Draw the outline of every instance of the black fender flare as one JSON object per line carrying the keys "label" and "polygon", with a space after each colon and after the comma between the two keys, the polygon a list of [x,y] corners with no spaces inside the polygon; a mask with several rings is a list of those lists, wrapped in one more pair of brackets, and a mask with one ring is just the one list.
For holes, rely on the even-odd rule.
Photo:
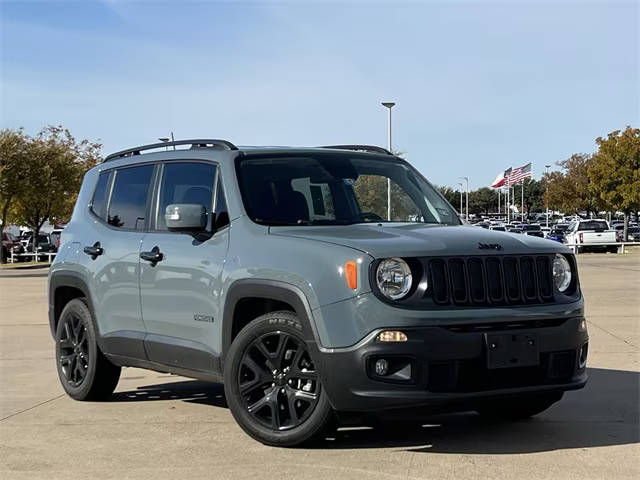
{"label": "black fender flare", "polygon": [[231,284],[226,295],[223,313],[222,338],[222,358],[224,359],[231,345],[232,332],[234,311],[238,302],[243,298],[252,297],[270,299],[284,302],[292,306],[296,314],[300,319],[303,325],[303,335],[307,343],[311,343],[319,348],[321,344],[319,339],[310,305],[303,291],[295,285],[280,281],[264,279],[240,279]]}
{"label": "black fender flare", "polygon": [[49,323],[52,336],[55,338],[55,324],[56,320],[55,315],[55,293],[58,288],[63,287],[72,287],[78,289],[83,293],[84,299],[91,314],[91,318],[97,337],[97,343],[101,350],[104,351],[104,347],[102,338],[89,291],[89,288],[84,279],[79,273],[71,271],[53,271],[49,278],[49,302],[48,309]]}

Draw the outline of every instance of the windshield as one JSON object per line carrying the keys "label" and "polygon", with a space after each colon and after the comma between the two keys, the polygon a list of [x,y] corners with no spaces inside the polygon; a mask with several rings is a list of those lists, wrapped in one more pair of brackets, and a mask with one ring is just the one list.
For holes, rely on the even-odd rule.
{"label": "windshield", "polygon": [[537,231],[541,230],[541,227],[538,225],[523,225],[522,228],[523,230],[528,231]]}
{"label": "windshield", "polygon": [[[251,156],[238,158],[237,171],[244,204],[249,216],[256,222],[271,225],[341,225],[368,222],[402,222],[459,225],[460,221],[452,207],[419,173],[405,162],[397,158],[381,159],[372,156],[318,153],[305,155],[283,155],[275,157]],[[391,187],[391,207],[389,213],[387,201],[387,186],[389,182]]]}

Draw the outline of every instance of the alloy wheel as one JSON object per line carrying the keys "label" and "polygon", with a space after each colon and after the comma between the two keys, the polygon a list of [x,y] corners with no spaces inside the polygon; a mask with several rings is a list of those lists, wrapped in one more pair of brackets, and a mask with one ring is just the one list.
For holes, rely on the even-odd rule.
{"label": "alloy wheel", "polygon": [[279,431],[291,429],[305,422],[317,405],[321,388],[318,375],[305,344],[301,339],[282,331],[278,331],[262,335],[254,340],[244,352],[238,373],[238,383],[244,406],[252,417],[265,427]]}
{"label": "alloy wheel", "polygon": [[72,386],[77,387],[83,382],[87,374],[89,366],[89,351],[87,329],[83,320],[76,315],[71,315],[61,321],[64,322],[61,334],[58,340],[58,361],[63,374],[65,378]]}

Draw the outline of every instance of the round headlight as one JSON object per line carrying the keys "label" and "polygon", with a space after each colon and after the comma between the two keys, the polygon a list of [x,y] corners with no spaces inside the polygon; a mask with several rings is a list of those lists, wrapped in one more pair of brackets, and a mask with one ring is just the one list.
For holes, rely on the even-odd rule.
{"label": "round headlight", "polygon": [[570,264],[564,256],[556,253],[553,263],[553,276],[555,285],[557,289],[561,292],[565,292],[569,286],[571,282],[572,276]]}
{"label": "round headlight", "polygon": [[378,266],[376,272],[376,279],[379,290],[387,297],[393,300],[397,300],[407,295],[412,285],[412,276],[410,268],[406,262],[400,258],[390,258],[382,261]]}

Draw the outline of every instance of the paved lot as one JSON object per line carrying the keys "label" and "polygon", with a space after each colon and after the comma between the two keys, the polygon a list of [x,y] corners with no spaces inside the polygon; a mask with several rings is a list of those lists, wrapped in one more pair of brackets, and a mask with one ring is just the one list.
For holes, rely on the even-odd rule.
{"label": "paved lot", "polygon": [[503,479],[536,478],[615,479],[640,478],[639,416],[640,376],[640,255],[579,255],[581,279],[586,298],[590,333],[590,382],[585,390],[566,394],[564,400],[535,419],[517,424],[493,424],[481,420],[473,413],[432,417],[428,426],[414,432],[342,431],[314,449],[277,449],[264,446],[245,436],[229,415],[220,386],[138,369],[126,369],[112,401],[104,403],[81,403],[64,396],[56,375],[46,315],[46,270],[0,270],[0,479],[115,478],[171,478],[253,479],[258,478],[389,479],[400,478]]}

